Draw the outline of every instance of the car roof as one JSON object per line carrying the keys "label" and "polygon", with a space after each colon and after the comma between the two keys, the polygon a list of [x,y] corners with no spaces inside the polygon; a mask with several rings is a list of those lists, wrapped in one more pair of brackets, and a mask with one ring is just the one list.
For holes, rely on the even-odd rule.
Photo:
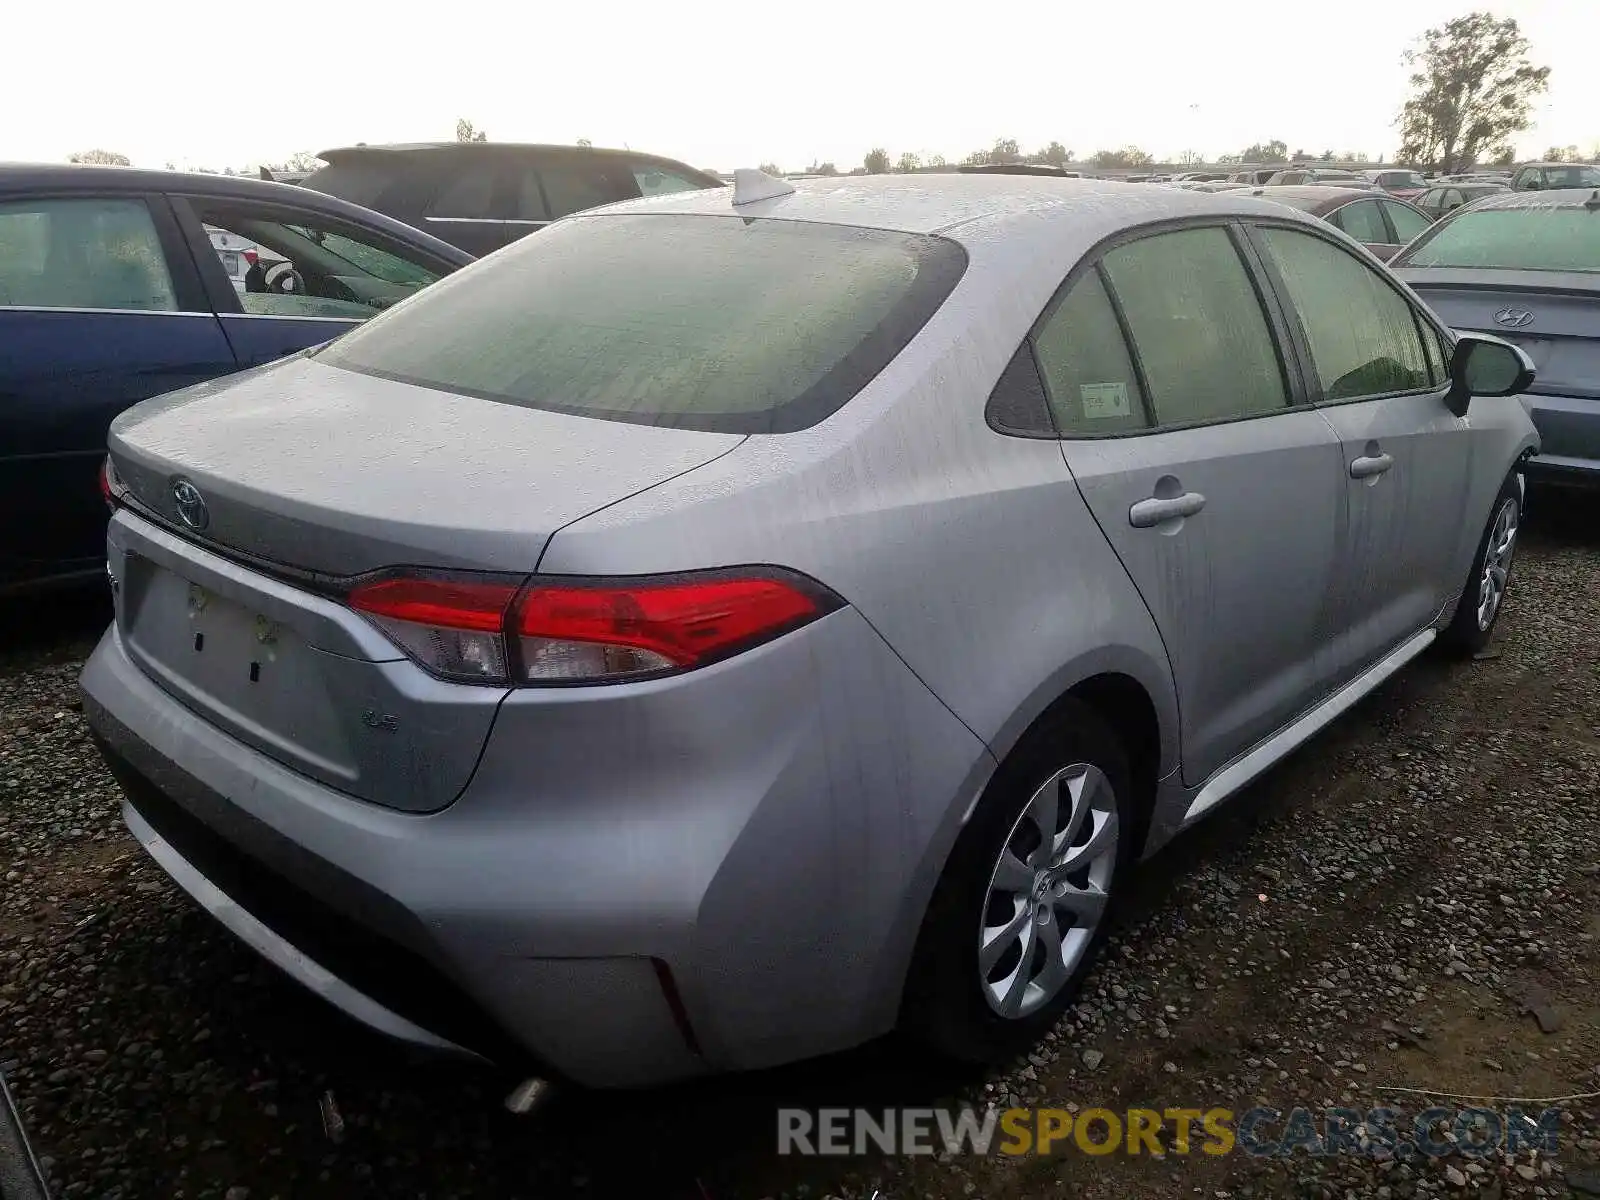
{"label": "car roof", "polygon": [[[379,157],[418,154],[525,155],[529,154],[621,156],[632,160],[646,160],[684,166],[689,164],[664,156],[626,149],[560,144],[438,141],[409,143],[361,144],[334,147],[318,152],[317,157],[330,164],[362,157]],[[702,174],[708,173],[691,168]]]}
{"label": "car roof", "polygon": [[1473,205],[1473,212],[1497,209],[1566,209],[1590,207],[1595,210],[1596,219],[1600,221],[1600,188],[1588,187],[1549,189],[1533,191],[1514,191],[1501,188]]}
{"label": "car roof", "polygon": [[1375,189],[1363,189],[1332,185],[1304,184],[1264,185],[1250,190],[1248,194],[1291,206],[1314,215],[1323,215],[1345,203],[1364,198],[1393,198]]}
{"label": "car roof", "polygon": [[382,214],[338,198],[292,184],[269,181],[254,177],[86,164],[0,163],[0,195],[63,193],[79,191],[143,193],[160,192],[293,205],[303,209],[371,226],[461,267],[475,257],[431,235]]}
{"label": "car roof", "polygon": [[735,215],[884,229],[917,234],[942,234],[969,246],[1008,232],[1044,240],[1076,259],[1093,244],[1128,227],[1203,215],[1281,215],[1283,209],[1235,192],[1212,193],[1100,179],[954,172],[841,177],[792,181],[792,193],[733,207],[733,192],[725,190],[682,191],[613,204],[582,215],[629,213]]}

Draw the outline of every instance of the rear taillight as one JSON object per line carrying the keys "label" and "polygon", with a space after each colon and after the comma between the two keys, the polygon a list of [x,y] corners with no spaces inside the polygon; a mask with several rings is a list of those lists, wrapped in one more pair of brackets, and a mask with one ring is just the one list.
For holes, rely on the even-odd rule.
{"label": "rear taillight", "polygon": [[387,577],[358,587],[348,597],[349,606],[365,615],[413,659],[433,673],[454,681],[504,684],[509,676],[504,630],[506,614],[518,590],[513,582],[477,581],[421,576]]}
{"label": "rear taillight", "polygon": [[456,681],[499,684],[552,685],[609,682],[688,671],[759,645],[840,606],[838,598],[805,577],[771,567],[685,576],[573,581],[536,578],[520,588],[507,581],[421,575],[388,576],[359,586],[348,597],[349,606],[367,616],[413,659],[436,675]]}
{"label": "rear taillight", "polygon": [[123,489],[108,456],[102,460],[98,475],[99,490],[108,509],[114,512],[120,501]]}
{"label": "rear taillight", "polygon": [[242,256],[246,263],[252,267],[256,265],[258,261],[258,253],[254,250],[246,250],[242,252]]}

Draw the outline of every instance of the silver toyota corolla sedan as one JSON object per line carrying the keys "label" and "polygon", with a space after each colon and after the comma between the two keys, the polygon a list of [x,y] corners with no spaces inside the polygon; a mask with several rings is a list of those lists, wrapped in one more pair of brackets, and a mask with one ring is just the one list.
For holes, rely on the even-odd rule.
{"label": "silver toyota corolla sedan", "polygon": [[968,1060],[1013,1054],[1056,1022],[1090,963],[1129,865],[1201,817],[1437,640],[1470,649],[1490,636],[1511,568],[1521,502],[1517,468],[1538,439],[1514,395],[1532,382],[1526,356],[1493,336],[1454,336],[1376,261],[1328,224],[1263,200],[1098,181],[967,174],[780,182],[750,172],[731,190],[658,196],[567,219],[424,291],[321,350],[139,405],[114,424],[107,477],[116,619],[82,674],[91,726],[126,791],[128,827],[180,886],[268,959],[367,1024],[414,1043],[459,1048],[593,1085],[627,1086],[816,1056],[903,1026]]}
{"label": "silver toyota corolla sedan", "polygon": [[1600,487],[1600,189],[1543,190],[1494,194],[1451,214],[1412,243],[1393,261],[1396,270],[1452,327],[1496,332],[1523,349],[1535,364],[1539,378],[1524,401],[1542,438],[1541,454],[1527,464],[1529,478]]}

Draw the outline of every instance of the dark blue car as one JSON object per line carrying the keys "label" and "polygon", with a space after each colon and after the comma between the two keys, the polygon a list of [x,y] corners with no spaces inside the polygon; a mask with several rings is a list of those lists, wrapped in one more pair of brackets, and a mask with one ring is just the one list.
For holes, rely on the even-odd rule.
{"label": "dark blue car", "polygon": [[97,482],[109,423],[118,412],[148,397],[265,362],[320,343],[473,260],[470,254],[381,214],[299,187],[246,178],[107,167],[0,165],[0,514],[0,594],[102,573],[106,512]]}

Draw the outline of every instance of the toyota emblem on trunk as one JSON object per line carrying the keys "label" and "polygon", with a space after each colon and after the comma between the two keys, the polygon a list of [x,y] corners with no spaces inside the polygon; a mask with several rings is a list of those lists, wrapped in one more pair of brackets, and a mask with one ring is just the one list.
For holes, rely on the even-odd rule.
{"label": "toyota emblem on trunk", "polygon": [[209,513],[204,499],[193,483],[186,479],[180,478],[172,482],[171,491],[179,517],[186,526],[195,531],[203,530],[209,522]]}
{"label": "toyota emblem on trunk", "polygon": [[1530,310],[1508,307],[1497,311],[1494,315],[1494,320],[1503,326],[1514,328],[1523,328],[1531,324],[1534,319],[1534,315]]}

